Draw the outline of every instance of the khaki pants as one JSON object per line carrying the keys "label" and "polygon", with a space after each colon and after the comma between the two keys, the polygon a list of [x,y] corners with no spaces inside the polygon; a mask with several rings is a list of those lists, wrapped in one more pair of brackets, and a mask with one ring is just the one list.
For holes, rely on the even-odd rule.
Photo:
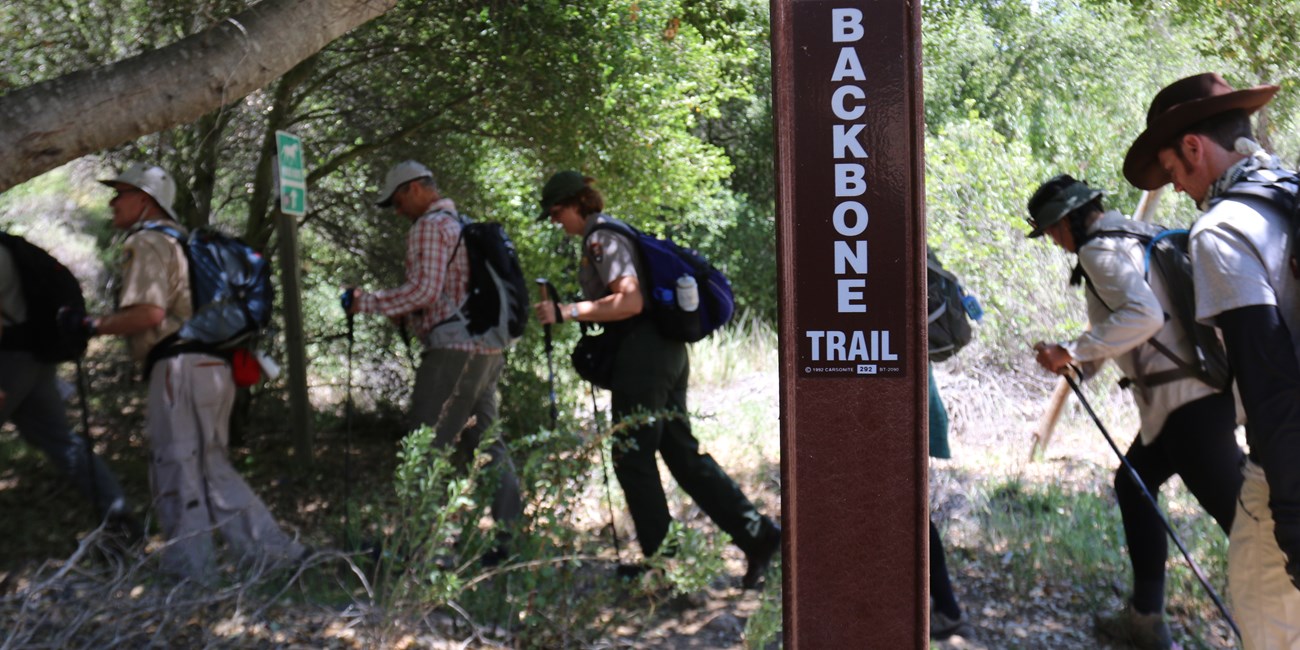
{"label": "khaki pants", "polygon": [[218,358],[200,354],[184,354],[156,362],[151,372],[146,427],[151,452],[150,481],[154,504],[163,533],[169,542],[163,557],[164,568],[172,573],[200,580],[208,578],[215,564],[211,531],[218,528],[233,550],[245,561],[281,562],[299,557],[304,548],[281,530],[267,508],[232,467],[227,457],[228,423],[235,392],[229,364]]}
{"label": "khaki pants", "polygon": [[[413,429],[425,424],[435,431],[434,444],[441,448],[456,446],[454,460],[462,465],[472,461],[474,450],[498,418],[497,386],[504,364],[504,357],[498,353],[475,353],[459,350],[432,348],[424,352],[416,374],[409,415]],[[516,472],[506,444],[498,432],[486,451],[490,459],[486,471],[496,473],[499,482],[491,507],[493,517],[499,524],[519,519],[522,514],[521,494]],[[476,420],[474,425],[466,428],[471,416]]]}
{"label": "khaki pants", "polygon": [[1247,460],[1243,468],[1244,479],[1230,536],[1229,559],[1229,586],[1233,601],[1234,617],[1242,633],[1244,649],[1249,650],[1285,650],[1300,647],[1300,591],[1293,586],[1285,570],[1285,558],[1274,537],[1274,524],[1268,504],[1269,491],[1262,468]]}

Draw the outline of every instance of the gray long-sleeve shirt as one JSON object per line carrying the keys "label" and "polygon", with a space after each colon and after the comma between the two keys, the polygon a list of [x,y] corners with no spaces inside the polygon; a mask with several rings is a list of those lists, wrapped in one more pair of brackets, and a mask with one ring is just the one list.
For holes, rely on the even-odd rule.
{"label": "gray long-sleeve shirt", "polygon": [[[1095,237],[1079,249],[1079,260],[1093,287],[1086,292],[1087,310],[1091,329],[1063,345],[1075,359],[1091,366],[1098,366],[1112,358],[1127,377],[1147,376],[1178,367],[1176,363],[1147,342],[1154,337],[1183,359],[1195,359],[1195,352],[1189,336],[1182,324],[1165,318],[1165,314],[1174,312],[1159,273],[1146,273],[1145,249],[1140,241],[1131,237]],[[1141,438],[1148,445],[1156,438],[1170,413],[1187,403],[1215,393],[1215,389],[1195,378],[1184,378],[1149,388],[1145,398],[1139,389],[1132,392],[1141,417]],[[1089,228],[1089,233],[1121,229],[1128,218],[1117,211],[1108,211]]]}

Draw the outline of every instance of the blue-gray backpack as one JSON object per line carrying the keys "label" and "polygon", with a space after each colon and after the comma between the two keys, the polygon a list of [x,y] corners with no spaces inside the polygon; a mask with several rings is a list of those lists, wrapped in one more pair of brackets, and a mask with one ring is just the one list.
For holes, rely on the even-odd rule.
{"label": "blue-gray backpack", "polygon": [[[1149,284],[1152,268],[1161,277],[1170,305],[1171,314],[1166,314],[1164,319],[1176,321],[1188,335],[1195,356],[1186,359],[1153,337],[1146,342],[1174,363],[1176,368],[1142,377],[1141,383],[1130,378],[1121,382],[1122,386],[1137,385],[1142,389],[1189,377],[1193,377],[1218,390],[1225,390],[1231,385],[1232,377],[1225,350],[1214,328],[1196,321],[1192,268],[1189,251],[1189,231],[1182,229],[1167,229],[1159,225],[1130,220],[1120,229],[1098,231],[1087,238],[1112,237],[1136,239],[1144,248],[1144,274]],[[1077,265],[1071,279],[1072,286],[1084,280],[1088,288],[1108,310],[1113,311],[1097,294],[1081,265]]]}
{"label": "blue-gray backpack", "polygon": [[75,360],[83,354],[87,345],[87,338],[82,334],[67,331],[56,324],[59,311],[68,310],[85,317],[85,303],[79,282],[67,268],[41,248],[16,235],[0,232],[0,246],[7,248],[14,263],[27,312],[25,321],[17,325],[5,325],[0,342],[0,349],[22,350],[30,352],[38,360],[49,363]]}
{"label": "blue-gray backpack", "polygon": [[943,361],[952,357],[972,340],[973,330],[970,321],[968,298],[964,288],[956,276],[945,269],[932,249],[927,245],[927,300],[928,322],[928,356],[931,361]]}
{"label": "blue-gray backpack", "polygon": [[[641,279],[645,294],[649,296],[648,312],[661,335],[668,339],[691,343],[702,340],[730,321],[735,309],[734,296],[728,279],[697,251],[682,247],[670,239],[655,238],[619,221],[602,221],[593,226],[587,237],[599,230],[610,230],[620,234],[634,242],[639,251],[644,270],[651,277]],[[698,295],[698,307],[693,310],[683,309],[683,301],[679,300],[679,282],[685,278],[693,279]],[[584,239],[584,255],[589,250]]]}
{"label": "blue-gray backpack", "polygon": [[[1258,198],[1274,204],[1289,221],[1289,229],[1292,241],[1300,241],[1295,238],[1300,235],[1300,179],[1295,172],[1284,170],[1261,170],[1252,172],[1212,200],[1211,205],[1225,199]],[[1292,276],[1300,279],[1300,245],[1291,246],[1290,264]]]}
{"label": "blue-gray backpack", "polygon": [[143,228],[163,233],[178,241],[188,260],[193,313],[176,334],[158,343],[151,354],[151,360],[190,351],[218,352],[248,345],[269,324],[272,314],[274,295],[269,263],[259,252],[241,240],[209,227],[196,228],[186,236],[176,226],[155,221],[144,224]]}
{"label": "blue-gray backpack", "polygon": [[476,340],[490,347],[503,348],[510,346],[522,336],[528,317],[529,295],[515,246],[502,225],[497,222],[474,222],[464,215],[456,215],[443,211],[460,221],[461,231],[456,246],[448,260],[449,267],[462,244],[467,254],[469,269],[468,290],[464,301],[457,311],[434,327],[427,342],[434,346],[470,340]]}

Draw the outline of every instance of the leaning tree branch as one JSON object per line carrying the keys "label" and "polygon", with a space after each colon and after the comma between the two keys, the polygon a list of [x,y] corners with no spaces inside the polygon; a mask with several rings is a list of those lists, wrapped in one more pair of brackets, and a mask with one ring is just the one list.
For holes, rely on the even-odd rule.
{"label": "leaning tree branch", "polygon": [[347,32],[392,9],[398,0],[266,0],[206,30],[166,46],[105,66],[75,72],[8,93],[0,99],[0,181],[0,192],[79,156],[123,144],[141,136],[195,120],[206,113],[264,87]]}

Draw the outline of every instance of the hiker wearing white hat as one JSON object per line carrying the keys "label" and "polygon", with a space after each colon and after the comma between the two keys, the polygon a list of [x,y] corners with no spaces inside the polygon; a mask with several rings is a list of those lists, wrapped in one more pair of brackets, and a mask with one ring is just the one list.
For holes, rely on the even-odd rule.
{"label": "hiker wearing white hat", "polygon": [[[100,181],[117,191],[110,203],[114,228],[127,232],[121,255],[121,287],[117,312],[85,321],[90,334],[123,336],[134,360],[141,362],[149,385],[145,428],[150,446],[150,486],[159,524],[169,544],[163,550],[163,568],[171,574],[203,582],[215,579],[216,561],[212,532],[215,528],[245,563],[285,563],[302,558],[306,549],[281,529],[270,512],[228,461],[228,424],[236,390],[227,358],[199,350],[159,355],[193,313],[188,259],[179,241],[186,230],[174,220],[175,182],[163,168],[135,163],[120,175]],[[165,234],[159,227],[178,233],[179,237]]]}
{"label": "hiker wearing white hat", "polygon": [[[343,303],[349,313],[379,313],[411,326],[424,347],[416,374],[408,417],[412,429],[427,425],[435,431],[434,444],[443,447],[455,446],[458,463],[469,462],[484,435],[489,433],[498,416],[497,386],[504,366],[502,349],[481,338],[452,336],[453,326],[470,288],[470,270],[467,247],[461,240],[465,221],[450,198],[442,197],[432,172],[420,163],[409,159],[391,167],[374,205],[389,208],[410,221],[405,261],[406,279],[400,286],[371,292],[349,288]],[[488,566],[506,559],[512,524],[522,515],[522,503],[515,469],[504,440],[498,435],[488,448],[489,469],[500,475],[492,506],[493,518],[498,522],[497,543],[480,561]]]}

